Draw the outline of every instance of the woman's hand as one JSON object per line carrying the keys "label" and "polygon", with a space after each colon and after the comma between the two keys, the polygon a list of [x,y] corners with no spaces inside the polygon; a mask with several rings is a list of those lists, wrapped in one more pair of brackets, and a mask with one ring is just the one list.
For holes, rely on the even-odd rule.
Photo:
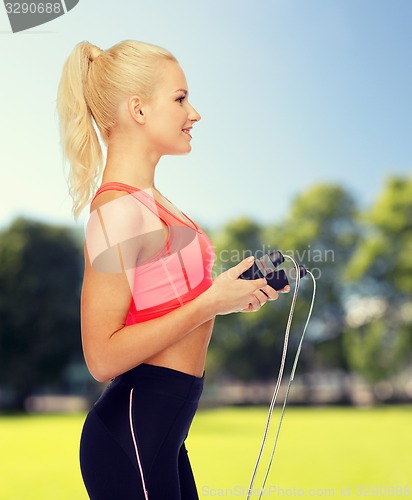
{"label": "woman's hand", "polygon": [[[278,297],[278,292],[268,285],[265,278],[260,278],[252,280],[239,279],[239,276],[253,265],[254,260],[253,256],[245,259],[238,264],[219,275],[214,281],[212,285],[204,294],[207,294],[217,315],[223,315],[235,312],[253,312],[258,310],[269,300],[276,300]],[[281,292],[288,292],[291,287],[287,286]]]}

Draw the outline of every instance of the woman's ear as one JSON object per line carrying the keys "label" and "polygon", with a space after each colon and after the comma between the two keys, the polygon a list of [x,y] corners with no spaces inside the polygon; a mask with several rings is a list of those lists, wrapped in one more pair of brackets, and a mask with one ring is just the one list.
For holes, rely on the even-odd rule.
{"label": "woman's ear", "polygon": [[133,96],[129,99],[128,106],[129,112],[134,120],[138,123],[142,125],[145,123],[145,119],[146,119],[145,115],[142,109],[142,103],[141,99],[137,96]]}

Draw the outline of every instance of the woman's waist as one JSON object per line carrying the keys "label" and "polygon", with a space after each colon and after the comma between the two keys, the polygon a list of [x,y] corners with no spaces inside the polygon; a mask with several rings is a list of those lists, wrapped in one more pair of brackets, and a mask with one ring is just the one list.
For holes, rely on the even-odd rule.
{"label": "woman's waist", "polygon": [[189,374],[196,377],[202,377],[205,369],[205,365],[208,346],[211,338],[213,328],[214,320],[212,319],[200,325],[193,330],[182,339],[174,344],[144,361],[146,364],[162,366]]}

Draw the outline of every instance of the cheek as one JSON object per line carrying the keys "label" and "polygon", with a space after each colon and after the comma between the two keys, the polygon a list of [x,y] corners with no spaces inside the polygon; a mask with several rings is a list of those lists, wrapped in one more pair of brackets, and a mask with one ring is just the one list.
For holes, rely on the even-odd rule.
{"label": "cheek", "polygon": [[179,121],[183,121],[185,123],[187,122],[188,114],[186,110],[183,106],[180,106],[175,112],[175,116]]}

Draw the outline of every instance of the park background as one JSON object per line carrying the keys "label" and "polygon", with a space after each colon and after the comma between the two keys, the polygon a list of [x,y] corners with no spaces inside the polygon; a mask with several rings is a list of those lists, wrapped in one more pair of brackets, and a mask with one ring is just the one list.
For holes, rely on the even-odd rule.
{"label": "park background", "polygon": [[[11,34],[5,9],[0,5],[0,42],[2,54],[1,103],[2,110],[0,163],[4,179],[0,186],[0,405],[4,415],[0,419],[0,499],[87,498],[79,477],[77,447],[85,412],[104,387],[89,376],[81,354],[78,308],[82,269],[83,216],[76,224],[71,217],[56,112],[56,93],[62,65],[75,44],[85,39],[105,49],[124,39],[138,39],[164,46],[177,56],[187,76],[192,102],[203,118],[194,128],[193,150],[189,156],[163,158],[157,169],[157,187],[210,234],[216,246],[215,275],[238,262],[245,255],[278,248],[302,261],[318,277],[318,294],[289,400],[275,461],[267,484],[299,489],[309,496],[348,496],[407,496],[411,483],[410,400],[412,396],[412,259],[411,98],[412,5],[406,0],[330,0],[170,2],[121,1],[114,3],[83,0],[63,17],[25,32]],[[208,357],[206,390],[190,436],[201,496],[232,496],[248,486],[279,364],[290,296],[284,296],[255,314],[218,317]],[[311,283],[302,279],[285,374],[286,383],[309,306]],[[21,479],[21,465],[29,472],[25,483]],[[271,426],[271,444],[277,426]],[[283,383],[279,403],[286,392]]]}

